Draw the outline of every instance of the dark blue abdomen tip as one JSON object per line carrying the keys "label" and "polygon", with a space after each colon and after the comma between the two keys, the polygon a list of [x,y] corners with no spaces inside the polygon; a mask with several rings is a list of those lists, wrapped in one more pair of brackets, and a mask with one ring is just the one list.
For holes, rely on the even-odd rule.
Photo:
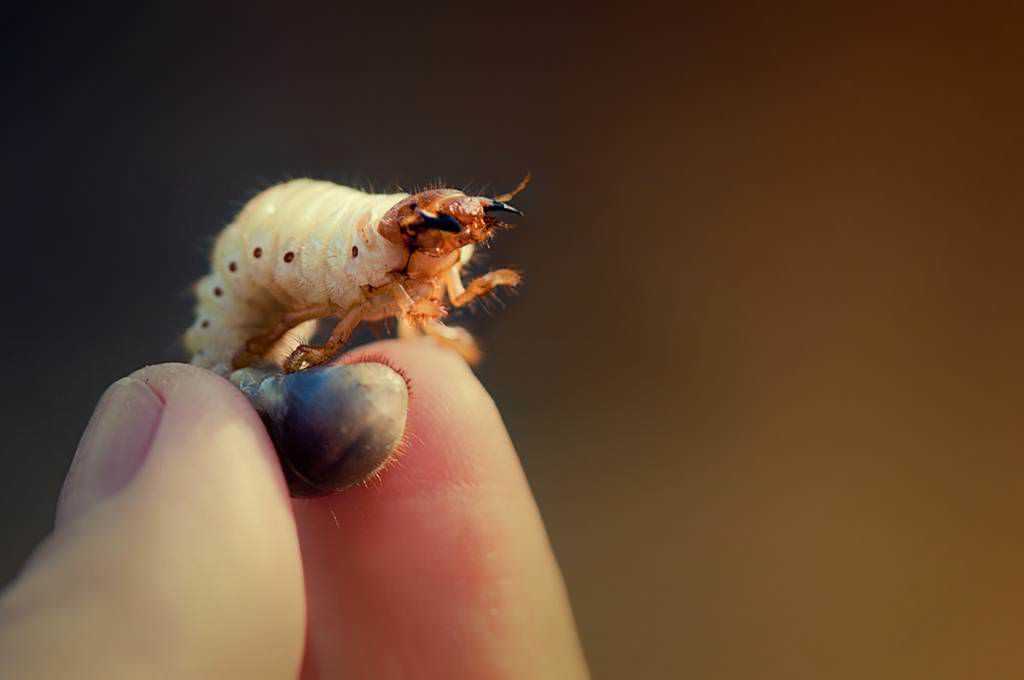
{"label": "dark blue abdomen tip", "polygon": [[276,449],[293,496],[302,497],[326,495],[369,479],[395,452],[404,432],[408,403],[408,390],[404,379],[390,367],[376,362],[311,368],[290,374],[281,374],[277,368],[251,367],[234,372],[230,379],[247,395],[262,418]]}

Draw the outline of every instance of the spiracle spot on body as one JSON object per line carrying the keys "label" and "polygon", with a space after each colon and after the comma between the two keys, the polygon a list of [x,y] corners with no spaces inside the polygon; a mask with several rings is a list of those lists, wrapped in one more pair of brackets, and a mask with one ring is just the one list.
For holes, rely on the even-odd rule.
{"label": "spiracle spot on body", "polygon": [[259,258],[262,256],[262,252],[263,252],[261,247],[256,247],[253,251],[253,257],[255,258]]}
{"label": "spiracle spot on body", "polygon": [[210,324],[209,320],[203,320],[200,325],[203,328],[208,328]]}
{"label": "spiracle spot on body", "polygon": [[358,257],[359,254],[359,250],[357,246],[352,246],[351,253],[353,258]]}
{"label": "spiracle spot on body", "polygon": [[283,258],[284,262],[289,263],[293,261],[295,256],[293,252],[289,251],[284,254]]}
{"label": "spiracle spot on body", "polygon": [[236,272],[237,270],[237,263],[233,261],[229,263],[228,267],[230,272]]}
{"label": "spiracle spot on body", "polygon": [[216,286],[213,290],[213,294],[218,297],[222,296],[223,292],[221,288]]}

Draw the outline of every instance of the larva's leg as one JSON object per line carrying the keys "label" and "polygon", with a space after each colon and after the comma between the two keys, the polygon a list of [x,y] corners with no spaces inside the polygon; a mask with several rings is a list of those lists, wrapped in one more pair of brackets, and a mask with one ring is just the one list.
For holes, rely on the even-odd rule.
{"label": "larva's leg", "polygon": [[304,368],[321,364],[331,359],[346,342],[371,307],[370,303],[363,303],[353,307],[340,319],[329,338],[323,346],[319,347],[308,345],[301,345],[295,349],[284,363],[284,370],[288,373],[295,372]]}
{"label": "larva's leg", "polygon": [[234,357],[233,364],[234,368],[238,369],[249,365],[263,357],[285,333],[301,323],[315,319],[319,319],[331,315],[332,311],[329,307],[317,307],[285,313],[271,329],[247,341],[246,346]]}
{"label": "larva's leg", "polygon": [[473,337],[466,329],[459,327],[449,327],[436,320],[428,320],[420,323],[420,329],[426,334],[442,344],[452,349],[462,356],[469,364],[477,364],[482,357],[482,353]]}
{"label": "larva's leg", "polygon": [[301,344],[307,343],[315,336],[319,326],[319,319],[314,319],[302,323],[288,330],[281,338],[263,357],[264,363],[268,362],[276,366],[282,366],[295,348]]}
{"label": "larva's leg", "polygon": [[448,271],[445,281],[449,298],[453,306],[458,307],[463,306],[476,298],[489,292],[497,286],[516,286],[522,279],[518,273],[510,269],[500,269],[492,271],[473,280],[465,287],[462,282],[460,274],[454,267]]}
{"label": "larva's leg", "polygon": [[416,324],[406,318],[398,317],[398,328],[397,333],[399,338],[403,339],[414,338],[420,336],[420,331]]}

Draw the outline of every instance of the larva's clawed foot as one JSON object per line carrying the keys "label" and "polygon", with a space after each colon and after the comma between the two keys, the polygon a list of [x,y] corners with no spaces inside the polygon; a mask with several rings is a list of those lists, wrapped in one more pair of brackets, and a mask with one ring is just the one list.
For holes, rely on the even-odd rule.
{"label": "larva's clawed foot", "polygon": [[376,362],[318,367],[291,374],[282,375],[271,367],[252,367],[235,371],[230,378],[248,397],[261,416],[278,453],[291,494],[297,497],[326,495],[369,479],[394,455],[404,432],[408,403],[408,390],[404,378],[387,366]]}
{"label": "larva's clawed foot", "polygon": [[497,287],[502,286],[514,287],[518,285],[522,279],[519,273],[511,269],[498,269],[487,273],[471,281],[465,288],[461,290],[461,284],[455,286],[453,281],[449,286],[449,293],[452,304],[457,307],[464,306],[473,300],[490,292]]}
{"label": "larva's clawed foot", "polygon": [[431,321],[419,325],[423,332],[435,341],[459,354],[470,365],[477,365],[482,358],[483,354],[474,338],[466,329],[459,327],[450,327],[436,321]]}
{"label": "larva's clawed foot", "polygon": [[518,285],[522,282],[522,277],[520,273],[511,269],[498,269],[481,276],[471,282],[470,287],[479,290],[480,295],[487,292],[499,286],[508,286],[513,287]]}
{"label": "larva's clawed foot", "polygon": [[460,332],[455,338],[434,338],[438,342],[459,354],[466,362],[472,366],[479,364],[483,357],[483,353],[476,341],[469,332],[461,328],[452,329]]}
{"label": "larva's clawed foot", "polygon": [[314,347],[309,345],[300,345],[288,356],[283,365],[285,373],[295,373],[304,369],[322,364],[331,359],[331,354],[326,353],[323,348]]}

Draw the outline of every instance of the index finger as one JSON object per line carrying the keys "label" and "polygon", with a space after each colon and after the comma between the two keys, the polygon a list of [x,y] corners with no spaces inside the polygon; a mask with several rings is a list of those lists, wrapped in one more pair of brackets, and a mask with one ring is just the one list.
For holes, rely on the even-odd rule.
{"label": "index finger", "polygon": [[304,565],[309,620],[303,677],[464,677],[586,677],[586,671],[562,579],[517,456],[493,401],[460,358],[426,341],[386,341],[358,349],[343,361],[382,360],[406,375],[411,387],[405,442],[397,459],[383,472],[381,480],[328,497],[293,501]]}

